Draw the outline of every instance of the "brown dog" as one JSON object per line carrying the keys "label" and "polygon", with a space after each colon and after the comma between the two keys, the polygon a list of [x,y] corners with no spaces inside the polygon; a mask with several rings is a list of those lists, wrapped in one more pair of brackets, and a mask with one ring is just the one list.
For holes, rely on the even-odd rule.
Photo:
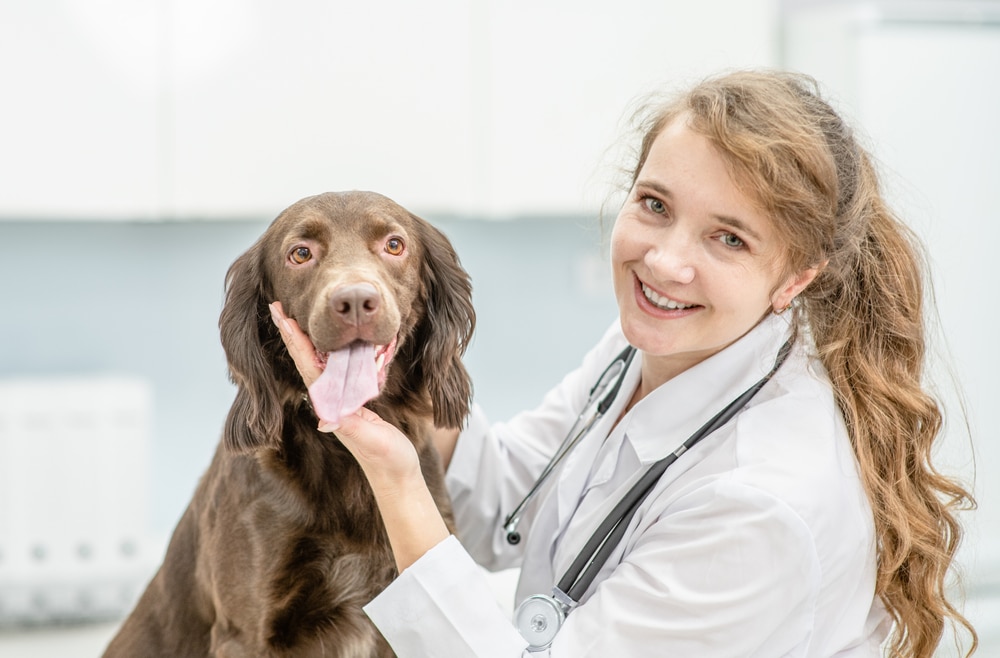
{"label": "brown dog", "polygon": [[320,362],[355,349],[378,361],[364,366],[377,381],[381,393],[367,405],[410,437],[420,454],[425,477],[449,525],[452,520],[441,467],[428,435],[429,426],[460,427],[468,412],[471,384],[460,359],[475,325],[470,283],[448,240],[438,230],[381,195],[356,192],[309,197],[283,211],[254,245],[230,266],[220,324],[222,342],[237,391],[217,453],[174,533],[162,566],[108,648],[105,656],[193,658],[199,656],[392,656],[391,650],[360,609],[396,576],[394,562],[373,496],[359,465],[333,435],[320,433],[302,381],[271,320],[267,303],[277,300],[315,342]]}

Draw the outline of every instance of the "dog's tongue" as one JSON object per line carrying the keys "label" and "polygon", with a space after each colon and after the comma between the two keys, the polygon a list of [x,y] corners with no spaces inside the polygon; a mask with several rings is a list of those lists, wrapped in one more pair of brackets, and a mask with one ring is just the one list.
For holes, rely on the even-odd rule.
{"label": "dog's tongue", "polygon": [[325,369],[308,390],[315,411],[322,420],[336,423],[342,418],[355,412],[379,393],[375,358],[375,347],[371,344],[358,342],[340,350],[329,353]]}

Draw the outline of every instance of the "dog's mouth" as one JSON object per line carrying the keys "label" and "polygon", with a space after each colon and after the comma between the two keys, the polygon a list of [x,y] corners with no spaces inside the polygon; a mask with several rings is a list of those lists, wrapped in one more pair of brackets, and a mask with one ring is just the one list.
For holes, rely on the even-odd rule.
{"label": "dog's mouth", "polygon": [[384,385],[386,377],[386,367],[391,361],[394,356],[397,341],[395,336],[388,345],[372,345],[363,341],[356,341],[344,348],[330,352],[315,351],[315,359],[320,368],[325,371],[329,360],[330,356],[338,353],[350,359],[352,349],[365,350],[366,346],[373,347],[374,361],[379,389]]}
{"label": "dog's mouth", "polygon": [[389,344],[380,346],[375,346],[375,364],[377,371],[377,376],[379,389],[381,390],[385,383],[386,379],[386,368],[393,358],[395,353],[396,341],[395,336]]}
{"label": "dog's mouth", "polygon": [[378,395],[385,383],[387,369],[395,354],[397,339],[395,336],[387,345],[377,345],[361,341],[355,341],[343,348],[329,352],[316,352],[316,360],[323,370],[319,377],[309,388],[309,394],[313,407],[320,419],[334,423],[358,410],[367,402]]}

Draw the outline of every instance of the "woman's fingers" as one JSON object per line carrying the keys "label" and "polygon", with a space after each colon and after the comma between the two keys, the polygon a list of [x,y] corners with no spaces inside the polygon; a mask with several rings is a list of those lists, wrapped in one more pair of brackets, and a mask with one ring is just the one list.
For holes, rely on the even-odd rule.
{"label": "woman's fingers", "polygon": [[397,484],[411,477],[420,477],[419,461],[412,443],[400,430],[367,408],[362,408],[356,412],[340,418],[336,427],[321,425],[320,430],[335,429],[337,437],[351,452],[362,466],[373,486],[381,490],[394,488]]}
{"label": "woman's fingers", "polygon": [[315,357],[315,349],[309,337],[301,330],[296,321],[284,315],[281,303],[276,301],[269,305],[272,318],[290,355],[294,362],[307,387],[311,385],[319,376],[322,371]]}
{"label": "woman's fingers", "polygon": [[410,443],[408,439],[394,426],[386,422],[374,412],[363,407],[355,413],[342,417],[337,424],[329,424],[319,427],[325,431],[336,431],[339,438],[346,443],[354,444],[364,449],[365,454],[377,453],[387,450],[391,451],[395,444],[401,445]]}
{"label": "woman's fingers", "polygon": [[385,425],[391,427],[391,426],[373,411],[362,406],[356,413],[363,420],[373,423]]}

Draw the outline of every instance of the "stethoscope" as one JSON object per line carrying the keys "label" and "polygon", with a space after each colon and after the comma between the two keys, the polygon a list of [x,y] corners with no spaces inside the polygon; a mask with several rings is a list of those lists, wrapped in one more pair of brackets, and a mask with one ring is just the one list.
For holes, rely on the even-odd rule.
{"label": "stethoscope", "polygon": [[[514,621],[521,635],[529,644],[529,650],[536,651],[549,647],[568,614],[577,604],[622,538],[633,516],[667,468],[694,445],[726,423],[748,403],[771,378],[785,360],[792,347],[793,337],[781,346],[771,370],[761,379],[731,402],[696,431],[674,451],[652,465],[606,516],[549,595],[538,594],[527,597],[515,611]],[[592,389],[586,404],[557,451],[523,500],[506,519],[503,527],[509,543],[518,544],[521,538],[515,528],[524,509],[554,468],[608,410],[617,395],[636,350],[630,346],[619,354],[603,372]],[[575,432],[588,409],[617,374],[617,380],[579,432]]]}
{"label": "stethoscope", "polygon": [[[629,345],[604,369],[596,382],[589,392],[587,400],[563,441],[529,491],[504,522],[503,527],[508,543],[515,545],[520,542],[521,536],[516,530],[526,506],[533,500],[544,483],[555,468],[563,459],[604,415],[611,406],[617,396],[628,368],[636,352],[635,348]],[[588,410],[596,399],[607,389],[616,376],[616,381],[581,428],[576,431]]]}

